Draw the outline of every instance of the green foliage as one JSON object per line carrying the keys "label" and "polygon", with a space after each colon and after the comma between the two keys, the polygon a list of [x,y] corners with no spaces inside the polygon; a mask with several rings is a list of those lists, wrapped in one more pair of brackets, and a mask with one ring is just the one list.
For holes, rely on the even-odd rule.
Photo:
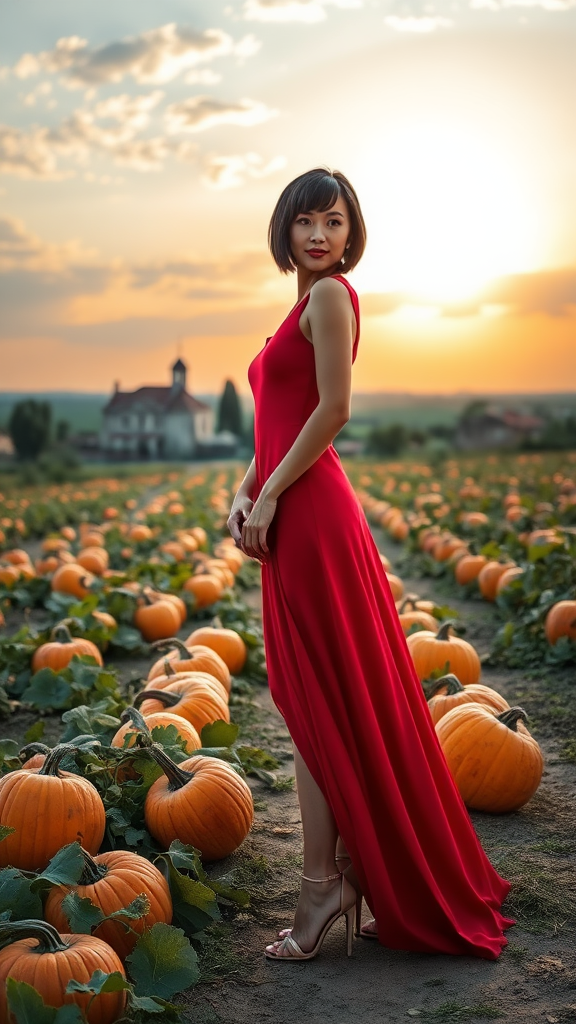
{"label": "green foliage", "polygon": [[125,702],[119,690],[118,681],[114,672],[98,666],[94,658],[87,655],[80,656],[75,655],[66,669],[56,672],[49,668],[43,668],[33,675],[28,686],[21,695],[21,700],[38,710],[55,709],[68,709],[79,705],[99,702],[101,706],[105,706],[107,713],[114,714],[125,707]]}
{"label": "green foliage", "polygon": [[79,1006],[71,1004],[57,1008],[47,1006],[40,995],[34,987],[24,982],[20,982],[9,976],[6,985],[6,990],[8,1007],[17,1024],[85,1024],[85,1019]]}
{"label": "green foliage", "polygon": [[199,977],[197,955],[183,931],[158,921],[139,938],[137,945],[127,958],[127,964],[130,974],[134,981],[136,996],[158,996],[168,1000],[175,994],[195,984]]}
{"label": "green foliage", "polygon": [[231,380],[227,380],[218,404],[217,427],[217,432],[224,431],[229,431],[239,437],[243,436],[243,419],[241,406],[235,386]]}
{"label": "green foliage", "polygon": [[389,426],[381,426],[373,427],[367,436],[366,445],[367,452],[380,456],[396,456],[401,452],[408,442],[408,430],[401,424],[393,424]]}

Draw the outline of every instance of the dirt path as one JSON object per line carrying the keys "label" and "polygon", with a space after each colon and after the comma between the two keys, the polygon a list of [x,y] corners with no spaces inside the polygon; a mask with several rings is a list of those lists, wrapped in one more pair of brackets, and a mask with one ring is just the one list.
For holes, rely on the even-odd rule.
{"label": "dirt path", "polygon": [[[394,1024],[414,1019],[441,1021],[486,1021],[497,1018],[522,1023],[576,1021],[575,878],[576,854],[575,766],[560,757],[571,696],[565,684],[546,683],[552,706],[542,691],[540,681],[527,682],[519,672],[484,669],[483,681],[501,691],[510,704],[522,703],[531,717],[530,724],[545,753],[546,765],[541,786],[532,800],[516,814],[494,816],[473,812],[471,817],[486,851],[503,875],[513,881],[513,891],[503,910],[519,922],[507,932],[509,943],[498,960],[408,953],[386,949],[375,942],[355,940],[352,960],[346,961],[343,921],[331,930],[317,959],[306,964],[268,962],[261,952],[279,928],[289,925],[298,890],[302,839],[298,803],[294,790],[274,794],[257,781],[253,786],[257,810],[255,827],[234,863],[254,894],[251,910],[222,928],[220,943],[210,947],[213,981],[202,983],[188,995],[186,1020],[195,1024],[301,1024]],[[255,695],[256,706],[239,707],[233,717],[241,721],[244,737],[276,753],[288,774],[293,771],[288,732],[265,689]],[[450,600],[468,627],[467,636],[481,653],[487,652],[494,627],[493,611],[481,602]],[[436,581],[405,580],[405,588],[438,598]],[[394,560],[399,554],[378,535],[378,544]],[[260,596],[256,591],[250,596],[257,605]]]}

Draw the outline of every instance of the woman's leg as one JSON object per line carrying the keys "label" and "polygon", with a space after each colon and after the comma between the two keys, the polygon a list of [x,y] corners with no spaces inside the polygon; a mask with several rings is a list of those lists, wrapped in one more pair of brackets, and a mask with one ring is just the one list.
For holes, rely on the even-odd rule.
{"label": "woman's leg", "polygon": [[[304,861],[303,874],[313,878],[321,878],[338,873],[335,856],[338,833],[332,812],[298,751],[294,745],[294,753],[298,799],[300,804],[304,842]],[[331,881],[316,883],[301,879],[301,889],[295,913],[292,936],[304,952],[312,949],[325,922],[340,909],[341,881],[337,878]],[[271,945],[282,954],[281,941]],[[353,888],[348,886],[350,896]]]}

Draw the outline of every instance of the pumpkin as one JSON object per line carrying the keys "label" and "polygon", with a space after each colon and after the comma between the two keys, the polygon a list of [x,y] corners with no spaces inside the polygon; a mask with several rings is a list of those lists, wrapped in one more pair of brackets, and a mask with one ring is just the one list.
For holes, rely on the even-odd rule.
{"label": "pumpkin", "polygon": [[85,548],[94,547],[99,547],[104,548],[105,544],[105,539],[103,533],[95,529],[84,530],[81,525],[80,529],[82,546]]}
{"label": "pumpkin", "polygon": [[26,565],[30,565],[30,557],[25,550],[16,548],[6,551],[4,554],[4,559],[14,566]]}
{"label": "pumpkin", "polygon": [[146,524],[142,524],[138,525],[134,525],[129,532],[129,540],[134,543],[140,543],[152,540],[153,536],[151,529]]}
{"label": "pumpkin", "polygon": [[206,626],[195,629],[184,642],[187,648],[198,644],[207,646],[215,650],[225,662],[229,670],[233,675],[239,673],[244,666],[247,656],[247,648],[241,636],[233,629],[224,628],[219,624],[219,620],[215,620],[217,624],[213,626]]}
{"label": "pumpkin", "polygon": [[117,628],[118,624],[115,618],[109,613],[102,610],[96,609],[91,612],[93,618],[94,618],[109,629],[113,630]]}
{"label": "pumpkin", "polygon": [[466,585],[477,579],[478,575],[487,562],[486,556],[478,555],[465,554],[458,562],[455,567],[454,573],[456,581],[461,585]]}
{"label": "pumpkin", "polygon": [[526,713],[521,707],[510,708],[496,715],[487,707],[474,703],[468,703],[454,708],[442,717],[436,726],[436,731],[450,770],[461,795],[468,808],[496,813],[510,812],[524,805],[539,787],[543,769],[543,758],[539,745],[525,727]]}
{"label": "pumpkin", "polygon": [[180,612],[172,602],[167,600],[159,600],[153,601],[146,595],[143,601],[135,611],[133,622],[148,642],[173,636],[181,627],[181,619]]}
{"label": "pumpkin", "polygon": [[467,546],[465,542],[451,534],[447,534],[439,538],[434,544],[431,550],[432,557],[437,561],[446,561],[457,551],[461,549],[466,550]]}
{"label": "pumpkin", "polygon": [[78,563],[65,563],[56,570],[51,580],[51,586],[52,590],[70,594],[79,598],[85,598],[90,592],[90,587],[96,578]]}
{"label": "pumpkin", "polygon": [[208,541],[208,536],[206,531],[203,527],[199,526],[195,526],[188,529],[188,533],[196,539],[200,547],[206,546]]}
{"label": "pumpkin", "polygon": [[59,931],[66,930],[70,925],[61,904],[68,893],[75,892],[82,898],[87,898],[107,916],[127,906],[140,894],[145,897],[148,908],[143,916],[137,919],[124,919],[133,931],[127,929],[120,918],[103,922],[92,932],[95,937],[108,943],[123,961],[133,949],[139,935],[159,921],[170,925],[173,912],[172,901],[168,884],[161,872],[148,860],[138,854],[122,850],[106,852],[94,858],[83,849],[84,868],[78,884],[71,886],[54,886],[49,893],[44,910],[45,919]]}
{"label": "pumpkin", "polygon": [[165,774],[154,782],[146,796],[144,814],[147,828],[164,850],[176,839],[200,849],[203,859],[210,861],[223,858],[235,851],[245,838],[253,822],[254,810],[251,790],[243,778],[225,761],[219,758],[196,755],[176,765],[155,743],[149,750]]}
{"label": "pumpkin", "polygon": [[576,600],[562,600],[554,604],[547,613],[544,626],[546,638],[549,644],[554,645],[562,636],[566,636],[573,640],[576,640]]}
{"label": "pumpkin", "polygon": [[384,571],[391,590],[394,601],[399,600],[403,595],[404,587],[401,579],[396,574]]}
{"label": "pumpkin", "polygon": [[513,567],[515,563],[501,563],[490,559],[480,571],[477,578],[480,591],[485,600],[494,601],[497,593],[497,584],[500,577],[506,570]]}
{"label": "pumpkin", "polygon": [[151,645],[157,650],[163,650],[169,647],[177,648],[153,664],[148,675],[148,681],[154,681],[161,675],[167,675],[166,668],[166,662],[168,662],[172,671],[179,673],[193,671],[205,672],[212,675],[220,681],[229,695],[231,688],[231,677],[230,672],[226,664],[216,651],[203,645],[195,645],[189,648],[184,645],[178,638],[170,638],[164,641],[159,641]]}
{"label": "pumpkin", "polygon": [[228,705],[223,694],[215,688],[220,685],[204,673],[195,673],[194,675],[202,678],[185,680],[171,684],[163,689],[152,689],[141,691],[134,699],[134,707],[141,708],[143,717],[169,709],[175,714],[181,716],[193,725],[200,735],[203,726],[218,720],[230,722],[230,714]]}
{"label": "pumpkin", "polygon": [[464,685],[477,684],[481,673],[481,665],[479,657],[473,646],[462,638],[448,635],[452,623],[447,619],[436,633],[425,631],[420,631],[409,636],[406,641],[418,676],[421,681],[427,678],[436,670],[454,673]]}
{"label": "pumpkin", "polygon": [[12,588],[20,576],[19,569],[15,566],[4,566],[0,565],[0,583],[9,588]]}
{"label": "pumpkin", "polygon": [[76,563],[95,575],[101,575],[104,570],[108,568],[109,558],[107,551],[101,547],[94,546],[87,547],[80,551],[76,559]]}
{"label": "pumpkin", "polygon": [[41,767],[36,769],[20,769],[0,777],[0,822],[5,826],[12,827],[16,830],[0,843],[0,867],[12,866],[22,870],[41,871],[64,844],[78,841],[91,853],[96,854],[103,840],[106,821],[103,803],[95,787],[87,780],[76,774],[59,770],[59,764],[66,755],[75,751],[76,747],[62,743],[50,751]]}
{"label": "pumpkin", "polygon": [[136,743],[138,734],[143,732],[153,738],[152,733],[155,728],[162,727],[174,726],[178,733],[179,738],[183,741],[183,748],[187,754],[201,748],[202,744],[197,730],[182,716],[165,711],[149,714],[145,720],[135,707],[129,707],[122,712],[121,721],[124,723],[116,733],[110,742],[111,746],[125,749],[133,747]]}
{"label": "pumpkin", "polygon": [[190,577],[183,583],[183,588],[187,593],[191,593],[195,599],[195,608],[200,609],[214,603],[220,598],[223,588],[223,581],[216,574],[203,571]]}
{"label": "pumpkin", "polygon": [[181,626],[186,620],[188,612],[185,602],[177,595],[165,592],[155,591],[147,586],[144,590],[145,596],[153,603],[160,601],[167,601],[173,604],[179,613],[180,621]]}
{"label": "pumpkin", "polygon": [[75,1004],[85,1013],[88,1024],[113,1024],[122,1016],[126,1002],[126,991],[117,991],[95,995],[90,992],[78,992],[66,993],[66,987],[71,979],[81,983],[88,983],[95,971],[110,973],[119,972],[125,979],[125,972],[120,958],[107,943],[88,934],[60,934],[52,925],[42,921],[30,920],[0,923],[0,942],[6,944],[0,951],[0,1020],[6,1024],[16,1024],[16,1017],[8,1011],[6,985],[8,978],[34,986],[47,1006],[59,1008],[68,1004]]}
{"label": "pumpkin", "polygon": [[144,687],[145,691],[152,689],[163,689],[175,683],[186,685],[201,681],[209,685],[216,692],[219,697],[223,697],[227,705],[229,700],[229,694],[224,684],[214,675],[210,672],[201,670],[194,670],[176,671],[168,660],[165,661],[164,675],[158,676],[151,680],[147,681]]}
{"label": "pumpkin", "polygon": [[100,652],[94,643],[82,637],[72,637],[66,625],[63,621],[51,631],[50,640],[37,648],[32,658],[31,667],[34,673],[43,668],[49,668],[56,672],[67,667],[71,660],[76,655],[80,656],[89,655],[95,659],[98,665],[103,666],[103,660]]}
{"label": "pumpkin", "polygon": [[417,624],[427,631],[435,631],[438,624],[436,619],[429,613],[418,609],[414,600],[412,597],[406,597],[398,609],[400,622],[405,636],[414,624]]}
{"label": "pumpkin", "polygon": [[524,575],[524,569],[518,566],[512,566],[500,575],[497,581],[496,588],[496,594],[497,596],[511,584],[514,580],[518,579]]}
{"label": "pumpkin", "polygon": [[471,702],[480,703],[498,713],[509,708],[507,701],[495,690],[482,684],[471,684],[465,687],[455,675],[451,673],[435,681],[431,687],[427,688],[427,698],[432,720],[435,724],[449,711],[454,707]]}

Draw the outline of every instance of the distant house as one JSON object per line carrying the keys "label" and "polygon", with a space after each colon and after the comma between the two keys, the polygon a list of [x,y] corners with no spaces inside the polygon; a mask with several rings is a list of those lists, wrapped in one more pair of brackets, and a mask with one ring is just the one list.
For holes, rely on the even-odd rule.
{"label": "distant house", "polygon": [[117,383],[114,393],[103,410],[103,424],[100,434],[100,446],[104,455],[110,458],[131,459],[195,458],[202,454],[217,440],[213,433],[213,410],[209,405],[193,397],[186,389],[186,364],[179,358],[172,367],[172,384],[168,386],[146,386],[131,392],[121,392]]}
{"label": "distant house", "polygon": [[13,443],[10,437],[7,433],[0,431],[0,459],[9,459],[13,458],[15,453]]}
{"label": "distant house", "polygon": [[536,438],[546,425],[541,418],[509,409],[501,410],[492,405],[486,405],[473,414],[460,419],[455,436],[456,446],[463,450],[494,448],[516,448],[526,440]]}

